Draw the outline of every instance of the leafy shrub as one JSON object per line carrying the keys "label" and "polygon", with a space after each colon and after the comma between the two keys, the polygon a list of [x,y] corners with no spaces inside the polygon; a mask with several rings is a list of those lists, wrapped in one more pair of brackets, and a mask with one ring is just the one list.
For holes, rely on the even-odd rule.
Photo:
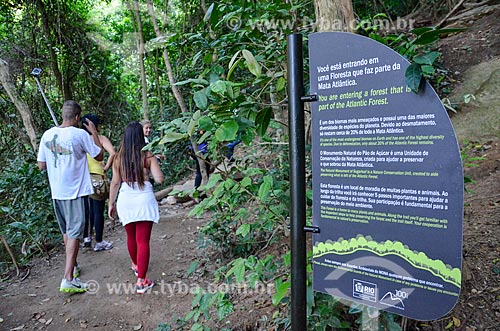
{"label": "leafy shrub", "polygon": [[19,158],[11,160],[5,165],[3,173],[0,179],[0,234],[4,236],[19,262],[24,265],[35,255],[44,253],[60,239],[59,230],[52,211],[50,191],[46,174],[39,170],[35,158],[31,156],[23,160]]}

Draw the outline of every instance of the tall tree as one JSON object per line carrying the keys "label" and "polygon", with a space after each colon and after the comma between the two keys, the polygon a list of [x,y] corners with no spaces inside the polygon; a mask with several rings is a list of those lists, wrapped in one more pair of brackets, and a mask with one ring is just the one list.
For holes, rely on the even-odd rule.
{"label": "tall tree", "polygon": [[354,32],[356,24],[353,9],[352,0],[315,0],[316,24],[318,32],[335,31],[339,31]]}
{"label": "tall tree", "polygon": [[[189,111],[182,96],[178,88],[175,84],[176,83],[168,53],[166,48],[164,46],[163,51],[163,56],[165,64],[167,69],[167,73],[170,85],[175,98],[181,110],[181,112],[186,113]],[[154,6],[152,0],[147,0],[147,4],[149,13],[152,21],[155,33],[158,39],[161,40],[165,38],[161,31],[158,24],[155,13]]]}
{"label": "tall tree", "polygon": [[52,28],[56,25],[51,22],[51,17],[49,12],[47,11],[45,3],[41,0],[36,0],[35,4],[40,16],[43,30],[45,34],[48,45],[47,49],[49,52],[51,60],[50,64],[58,85],[60,89],[65,100],[73,99],[72,93],[68,82],[64,83],[63,75],[59,67],[58,63],[58,59],[56,51],[58,49],[60,49],[54,41],[53,37],[55,34]]}
{"label": "tall tree", "polygon": [[[163,47],[163,55],[165,63],[170,84],[174,95],[180,108],[182,113],[188,113],[189,111],[181,94],[177,86],[175,85],[176,81],[173,72],[168,53],[167,49]],[[159,27],[156,17],[154,7],[152,0],[147,0],[148,11],[149,11],[155,32],[158,39],[163,39],[164,37]],[[208,180],[208,174],[206,171],[205,160],[199,157],[197,159],[201,171],[202,177],[202,185],[206,184]],[[198,155],[199,150],[198,145],[195,138],[191,135],[190,140],[195,155]]]}
{"label": "tall tree", "polygon": [[19,112],[22,118],[29,139],[34,151],[37,151],[38,147],[37,139],[37,135],[34,124],[30,109],[26,103],[18,94],[15,87],[10,78],[8,64],[4,60],[0,59],[0,81],[5,91]]}
{"label": "tall tree", "polygon": [[137,0],[134,0],[132,10],[135,16],[137,27],[137,33],[139,37],[138,52],[140,71],[141,82],[142,90],[142,106],[145,119],[149,119],[149,111],[147,93],[148,90],[146,72],[144,63],[145,51],[145,44],[143,27],[139,8],[139,4]]}

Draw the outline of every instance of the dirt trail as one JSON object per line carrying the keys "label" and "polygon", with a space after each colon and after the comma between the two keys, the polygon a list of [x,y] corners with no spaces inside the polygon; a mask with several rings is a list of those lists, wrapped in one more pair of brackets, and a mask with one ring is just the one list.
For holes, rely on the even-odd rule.
{"label": "dirt trail", "polygon": [[196,246],[197,228],[204,220],[185,219],[188,210],[179,205],[173,206],[160,206],[161,219],[158,225],[154,225],[151,242],[151,259],[148,275],[158,284],[150,294],[138,295],[134,293],[135,277],[131,271],[123,227],[118,224],[113,228],[108,224],[105,230],[105,239],[114,241],[114,247],[111,251],[95,252],[90,249],[81,249],[78,260],[82,268],[80,279],[93,283],[95,293],[73,294],[59,293],[59,288],[64,266],[64,255],[62,247],[52,254],[50,260],[37,260],[31,269],[30,274],[24,281],[14,280],[9,283],[0,284],[0,330],[76,330],[89,329],[97,331],[120,330],[156,330],[158,324],[170,322],[173,316],[184,316],[191,304],[191,295],[189,291],[192,281],[186,278],[186,271],[197,255]]}

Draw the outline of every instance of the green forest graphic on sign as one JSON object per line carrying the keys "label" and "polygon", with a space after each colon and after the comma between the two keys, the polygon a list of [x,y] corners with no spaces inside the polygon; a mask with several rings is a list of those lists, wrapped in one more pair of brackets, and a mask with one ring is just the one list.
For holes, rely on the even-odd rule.
{"label": "green forest graphic on sign", "polygon": [[449,283],[459,288],[461,285],[461,270],[447,265],[438,259],[432,259],[422,252],[413,251],[406,246],[402,242],[387,240],[384,242],[379,242],[375,241],[369,236],[358,235],[356,238],[352,238],[348,240],[341,238],[334,242],[330,240],[323,242],[317,242],[313,248],[313,258],[315,259],[324,255],[331,254],[344,255],[351,254],[358,251],[368,251],[380,256],[395,255],[402,258],[416,268],[428,271],[445,282]]}

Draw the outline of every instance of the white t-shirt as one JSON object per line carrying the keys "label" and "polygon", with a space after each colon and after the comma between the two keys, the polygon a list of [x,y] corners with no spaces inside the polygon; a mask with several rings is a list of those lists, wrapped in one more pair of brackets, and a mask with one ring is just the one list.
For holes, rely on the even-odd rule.
{"label": "white t-shirt", "polygon": [[73,127],[53,127],[45,132],[42,136],[39,148],[37,160],[46,163],[52,198],[59,200],[71,200],[83,196],[89,195],[93,193],[86,154],[87,153],[94,157],[100,153],[101,149],[93,141],[90,135],[84,130]]}

